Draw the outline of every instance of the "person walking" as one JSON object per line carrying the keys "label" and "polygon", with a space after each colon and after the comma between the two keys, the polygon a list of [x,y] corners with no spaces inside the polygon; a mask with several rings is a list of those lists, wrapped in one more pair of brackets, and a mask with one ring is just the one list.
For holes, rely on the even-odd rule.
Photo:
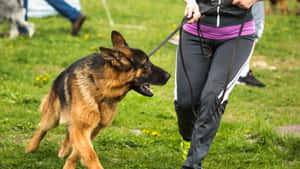
{"label": "person walking", "polygon": [[[253,51],[255,36],[254,38],[255,29],[253,17],[249,11],[251,6],[258,0],[184,0],[186,4],[185,15],[189,18],[191,18],[183,28],[181,47],[182,47],[182,56],[178,46],[177,50],[175,88],[175,94],[174,101],[178,122],[179,131],[183,139],[191,142],[189,150],[184,164],[181,169],[201,169],[203,160],[208,152],[219,127],[221,118],[225,110],[229,95],[240,75],[241,71],[249,61]],[[190,90],[188,81],[183,66],[181,57],[183,57],[186,70],[190,80],[193,92],[192,99],[190,96]],[[229,80],[226,91],[224,88],[228,74],[228,68],[230,64],[232,69]],[[234,50],[236,50],[236,54],[233,64],[231,61]],[[192,105],[195,105],[196,112],[192,112]],[[239,33],[243,24],[243,27],[240,38]],[[238,37],[238,48],[236,48],[236,44]]]}

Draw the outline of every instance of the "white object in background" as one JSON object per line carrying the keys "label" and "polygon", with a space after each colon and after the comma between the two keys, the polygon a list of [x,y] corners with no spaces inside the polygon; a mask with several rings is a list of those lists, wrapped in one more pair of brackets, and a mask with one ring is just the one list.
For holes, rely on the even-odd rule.
{"label": "white object in background", "polygon": [[[58,14],[58,12],[54,9],[44,0],[28,0],[28,17],[39,17],[37,18],[45,17]],[[73,7],[80,11],[81,9],[80,1],[78,0],[65,0],[65,2],[69,4]]]}

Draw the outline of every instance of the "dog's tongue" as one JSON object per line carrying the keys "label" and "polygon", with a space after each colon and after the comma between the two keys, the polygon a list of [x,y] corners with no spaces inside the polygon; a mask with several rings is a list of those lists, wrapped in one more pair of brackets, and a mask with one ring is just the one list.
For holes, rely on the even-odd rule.
{"label": "dog's tongue", "polygon": [[153,89],[152,87],[151,89],[149,84],[146,84],[143,86],[148,92],[153,93]]}

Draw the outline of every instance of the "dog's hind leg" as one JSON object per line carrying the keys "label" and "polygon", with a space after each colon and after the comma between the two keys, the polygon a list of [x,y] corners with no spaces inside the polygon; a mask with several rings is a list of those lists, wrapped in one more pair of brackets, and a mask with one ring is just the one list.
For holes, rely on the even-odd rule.
{"label": "dog's hind leg", "polygon": [[35,151],[38,147],[40,143],[40,142],[44,137],[49,130],[57,126],[59,121],[59,120],[54,114],[54,113],[47,112],[45,115],[44,113],[40,122],[40,127],[28,145],[26,149],[26,152],[31,152]]}
{"label": "dog's hind leg", "polygon": [[35,151],[38,147],[40,143],[40,142],[49,130],[55,127],[59,124],[59,115],[58,111],[59,107],[59,101],[57,96],[52,92],[49,93],[44,99],[42,103],[41,109],[42,111],[42,117],[40,122],[40,126],[38,130],[28,145],[26,149],[26,152],[31,152]]}
{"label": "dog's hind leg", "polygon": [[59,158],[63,158],[69,154],[67,153],[69,153],[72,146],[70,140],[69,132],[67,131],[66,137],[61,144],[60,149],[58,155]]}
{"label": "dog's hind leg", "polygon": [[11,21],[10,24],[10,29],[9,34],[10,38],[14,38],[18,36],[19,35],[18,26],[16,22],[15,21]]}

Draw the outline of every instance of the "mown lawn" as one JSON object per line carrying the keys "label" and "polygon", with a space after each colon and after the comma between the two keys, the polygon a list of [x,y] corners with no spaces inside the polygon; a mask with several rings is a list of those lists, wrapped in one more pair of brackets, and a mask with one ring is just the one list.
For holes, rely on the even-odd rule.
{"label": "mown lawn", "polygon": [[[40,168],[47,169],[62,168],[66,159],[59,159],[57,155],[60,142],[64,136],[65,130],[63,126],[55,129],[48,133],[37,152],[25,155],[25,147],[36,130],[40,119],[39,105],[42,98],[47,92],[56,76],[69,65],[81,57],[95,52],[99,46],[111,47],[110,36],[111,29],[118,30],[124,35],[130,46],[141,49],[148,53],[166,37],[174,28],[174,24],[178,25],[182,17],[184,6],[182,0],[130,0],[106,1],[111,11],[112,17],[117,24],[142,25],[145,29],[130,29],[118,26],[110,27],[103,5],[100,0],[82,1],[83,11],[89,16],[78,37],[70,37],[70,23],[60,16],[38,19],[29,19],[36,24],[36,33],[34,38],[20,37],[12,40],[8,38],[0,38],[0,169],[36,169]],[[209,154],[202,165],[206,169],[300,169],[300,139],[293,136],[283,136],[274,132],[274,128],[281,125],[300,124],[300,18],[291,14],[287,16],[282,16],[278,14],[267,15],[265,32],[255,51],[251,64],[264,61],[270,66],[275,66],[276,70],[260,67],[252,68],[257,77],[267,84],[266,88],[253,88],[245,86],[237,86],[232,93],[220,129]],[[181,140],[178,131],[173,102],[175,56],[176,46],[167,44],[151,58],[152,62],[169,71],[173,76],[166,86],[154,87],[155,94],[154,98],[147,98],[133,92],[129,93],[119,106],[118,113],[112,125],[105,130],[99,135],[94,143],[94,147],[103,166],[108,169],[179,169],[184,162],[180,146]],[[287,1],[291,12],[300,9],[300,5],[293,1]],[[0,26],[1,31],[7,30],[7,24]],[[140,134],[135,134],[134,130],[147,131]],[[156,132],[161,136],[153,136],[151,132]],[[84,168],[80,164],[77,168]],[[41,76],[40,80],[36,79]]]}

